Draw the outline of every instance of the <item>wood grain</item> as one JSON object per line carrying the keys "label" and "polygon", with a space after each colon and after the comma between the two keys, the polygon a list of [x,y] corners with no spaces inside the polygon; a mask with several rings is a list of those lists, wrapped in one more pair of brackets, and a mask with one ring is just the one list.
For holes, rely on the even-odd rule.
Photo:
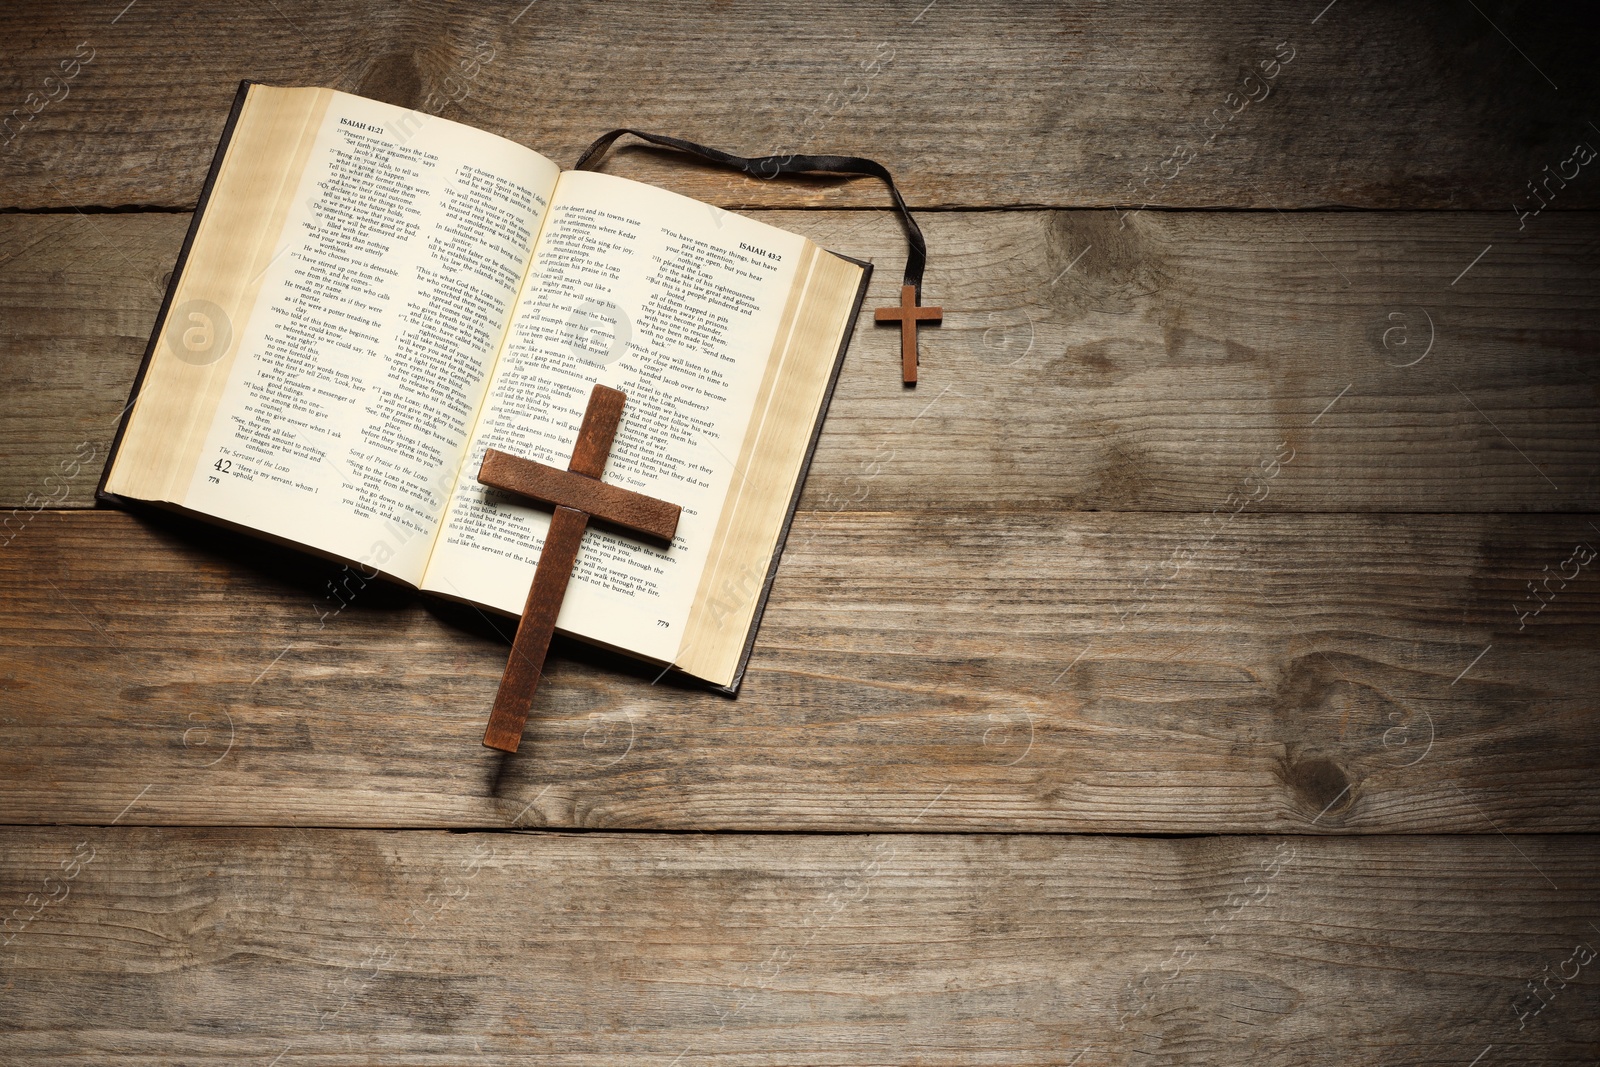
{"label": "wood grain", "polygon": [[[541,3],[117,1],[105,8],[46,3],[0,14],[0,772],[0,1061],[7,1063],[771,1064],[1574,1065],[1600,1062],[1600,808],[1593,696],[1600,684],[1599,378],[1600,164],[1549,186],[1577,140],[1599,145],[1588,28],[1568,9],[1458,0],[1065,6],[1034,0],[967,5]],[[741,151],[860,153],[890,166],[929,237],[926,297],[945,320],[922,334],[919,390],[901,389],[895,333],[860,320],[739,700],[681,687],[642,665],[559,639],[520,757],[478,746],[513,624],[367,581],[360,574],[182,519],[86,509],[238,79],[342,88],[505,134],[568,164],[600,132],[629,125]],[[625,148],[605,169],[739,209],[880,265],[867,309],[892,302],[906,246],[875,180],[754,181],[651,150]]]}
{"label": "wood grain", "polygon": [[1572,561],[1573,544],[1600,545],[1595,516],[1237,516],[1210,527],[1201,517],[1038,512],[800,514],[738,700],[660,682],[649,666],[558,641],[518,758],[506,760],[478,746],[513,627],[468,611],[431,613],[397,590],[199,524],[105,512],[45,512],[0,555],[0,823],[108,823],[144,785],[154,788],[124,823],[381,826],[529,826],[717,830],[938,830],[1199,833],[1592,831],[1600,824],[1592,695],[1600,685],[1600,560]]}
{"label": "wood grain", "polygon": [[[1578,212],[1522,236],[1492,215],[1140,213],[1122,226],[1113,212],[936,213],[923,220],[934,253],[926,293],[946,308],[942,326],[922,331],[922,386],[907,392],[896,378],[900,339],[862,315],[811,471],[802,507],[817,510],[906,510],[934,506],[1196,511],[1230,508],[1244,478],[1288,444],[1296,458],[1259,507],[1273,511],[1587,511],[1600,509],[1600,384],[1593,358],[1600,298],[1600,215]],[[28,495],[63,506],[87,506],[187,221],[182,215],[0,216],[0,301],[10,338],[0,354],[0,503],[28,507]],[[866,307],[893,301],[904,240],[887,212],[771,212],[760,217],[881,265]],[[96,456],[75,479],[60,476],[79,454]]]}
{"label": "wood grain", "polygon": [[[0,1055],[11,1065],[185,1062],[307,1063],[732,1064],[1119,1065],[1467,1064],[1491,1045],[1493,1064],[1593,1064],[1598,1023],[1592,961],[1600,875],[1596,837],[1161,840],[903,835],[832,837],[474,834],[119,828],[7,830],[0,835],[0,900],[20,902],[69,861],[80,871],[3,952],[6,996],[0,999]],[[1533,1000],[1527,984],[1563,967],[1580,976]]]}
{"label": "wood grain", "polygon": [[[1084,206],[1474,208],[1506,213],[1546,165],[1557,168],[1594,119],[1587,29],[1576,11],[1490,4],[1484,14],[1445,0],[1396,8],[1371,0],[1282,4],[1259,0],[1201,8],[1176,0],[1076,9],[1036,0],[981,5],[903,4],[870,9],[837,0],[798,7],[743,1],[696,11],[635,1],[601,7],[562,0],[527,9],[523,0],[484,5],[283,0],[243,7],[211,0],[175,11],[170,4],[74,8],[63,4],[12,6],[1,16],[0,33],[10,46],[0,99],[22,113],[0,158],[1,207],[193,206],[239,79],[282,85],[326,85],[462,121],[526,143],[568,166],[595,137],[618,126],[671,134],[745,154],[827,152],[870,156],[889,166],[913,206]],[[877,181],[760,182],[626,148],[607,168],[729,206],[886,205]],[[1600,207],[1600,182],[1591,173],[1561,189],[1555,208]],[[93,58],[63,85],[58,81],[74,55]]]}

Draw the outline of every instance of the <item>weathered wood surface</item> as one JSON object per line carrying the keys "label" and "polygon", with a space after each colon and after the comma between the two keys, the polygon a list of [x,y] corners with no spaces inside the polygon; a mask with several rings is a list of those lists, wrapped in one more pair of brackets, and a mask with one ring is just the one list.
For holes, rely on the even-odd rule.
{"label": "weathered wood surface", "polygon": [[1594,831],[1600,820],[1592,773],[1600,758],[1592,696],[1600,686],[1600,559],[1573,560],[1574,543],[1600,546],[1595,516],[1239,516],[1208,526],[1202,517],[1021,512],[800,514],[738,700],[652,682],[653,669],[569,643],[556,646],[519,759],[505,760],[478,744],[513,629],[466,610],[442,620],[396,591],[204,525],[104,512],[43,512],[0,553],[0,823],[109,823],[140,789],[139,820],[172,824],[879,830],[1218,832]]}
{"label": "weathered wood surface", "polygon": [[[289,85],[325,85],[436,113],[520,140],[568,166],[597,135],[621,125],[672,134],[749,153],[840,152],[879,158],[898,176],[911,203],[926,206],[1347,206],[1510,210],[1546,165],[1558,169],[1578,140],[1595,141],[1590,39],[1580,14],[1555,5],[1382,4],[1376,0],[1247,0],[1221,7],[1171,1],[1077,8],[1047,2],[770,5],[751,0],[694,10],[648,3],[506,2],[490,5],[279,0],[257,5],[150,1],[74,7],[7,6],[0,20],[8,51],[0,92],[17,134],[0,152],[0,207],[193,206],[239,79]],[[884,204],[877,182],[763,183],[628,151],[613,164],[615,171],[728,205]],[[1600,181],[1589,171],[1560,189],[1556,207],[1600,206]]]}
{"label": "weathered wood surface", "polygon": [[[1600,686],[1600,562],[1573,551],[1600,542],[1600,389],[1595,374],[1600,162],[1551,183],[1579,140],[1600,146],[1590,35],[1560,6],[1362,1],[1073,7],[1042,3],[620,5],[276,0],[257,5],[114,3],[0,10],[0,210],[0,248],[0,825],[0,1062],[851,1064],[1591,1064],[1600,1059],[1600,807],[1593,695]],[[882,159],[914,204],[922,213],[932,252],[926,296],[946,320],[923,333],[920,389],[899,388],[896,333],[861,320],[739,701],[676,686],[637,664],[559,641],[522,757],[508,761],[477,744],[513,626],[365,582],[359,575],[192,522],[85,509],[238,79],[356,90],[514,137],[566,164],[598,133],[624,124],[747,151],[842,151]],[[867,308],[891,302],[905,251],[878,182],[822,179],[761,183],[630,147],[607,168],[730,207],[763,208],[761,217],[881,265]],[[445,827],[709,832],[440,833]],[[1245,79],[1288,52],[1263,100]]]}
{"label": "weathered wood surface", "polygon": [[1595,980],[1600,864],[1595,837],[1118,839],[907,835],[832,837],[474,834],[120,828],[5,830],[0,836],[0,901],[36,916],[0,954],[0,1057],[13,1066],[77,1063],[695,1064],[1173,1065],[1446,1064],[1592,1064],[1600,1050]]}
{"label": "weathered wood surface", "polygon": [[[1600,509],[1600,389],[1593,369],[1600,298],[1600,216],[1586,212],[1533,221],[1520,240],[1497,215],[1139,213],[1122,226],[1115,212],[932,213],[923,220],[934,255],[927,294],[946,308],[944,325],[922,331],[922,386],[909,392],[898,383],[898,334],[862,316],[812,469],[803,506],[821,511],[986,506],[1211,512],[1286,441],[1296,457],[1257,507],[1271,511],[1547,511]],[[0,504],[87,506],[188,219],[185,215],[0,216],[0,302],[8,340],[0,359]],[[761,217],[881,264],[867,308],[894,301],[905,244],[887,212],[772,212]],[[94,455],[75,479],[60,476],[78,456]]]}

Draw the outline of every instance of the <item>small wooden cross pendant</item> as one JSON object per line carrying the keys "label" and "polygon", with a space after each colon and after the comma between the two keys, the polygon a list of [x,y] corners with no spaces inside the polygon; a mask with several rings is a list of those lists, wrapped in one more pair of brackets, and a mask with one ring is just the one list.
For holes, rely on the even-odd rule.
{"label": "small wooden cross pendant", "polygon": [[942,307],[918,307],[916,287],[908,284],[901,287],[901,303],[897,306],[876,308],[875,319],[878,323],[899,321],[901,329],[903,382],[909,386],[917,383],[918,354],[917,343],[917,322],[922,321],[937,323],[942,322]]}
{"label": "small wooden cross pendant", "polygon": [[598,384],[593,389],[567,471],[491,449],[486,450],[478,476],[479,483],[555,506],[554,512],[483,741],[484,746],[512,753],[517,751],[542,670],[560,607],[585,529],[592,518],[663,543],[672,542],[682,509],[678,506],[599,481],[620,422],[626,394]]}

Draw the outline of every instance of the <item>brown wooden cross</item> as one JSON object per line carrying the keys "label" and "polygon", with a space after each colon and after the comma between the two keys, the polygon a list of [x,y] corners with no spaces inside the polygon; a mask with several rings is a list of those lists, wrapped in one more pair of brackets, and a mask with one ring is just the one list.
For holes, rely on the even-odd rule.
{"label": "brown wooden cross", "polygon": [[626,394],[598,384],[594,385],[567,471],[491,449],[485,453],[478,476],[479,483],[555,506],[554,513],[483,740],[484,746],[512,753],[517,752],[560,608],[585,528],[592,518],[663,543],[670,543],[676,532],[681,507],[599,481],[620,422]]}
{"label": "brown wooden cross", "polygon": [[942,307],[918,307],[916,287],[907,283],[901,287],[901,303],[897,306],[876,308],[875,319],[878,323],[899,321],[901,329],[903,382],[908,385],[915,385],[917,381],[918,353],[917,344],[917,322],[924,321],[937,323],[942,321]]}

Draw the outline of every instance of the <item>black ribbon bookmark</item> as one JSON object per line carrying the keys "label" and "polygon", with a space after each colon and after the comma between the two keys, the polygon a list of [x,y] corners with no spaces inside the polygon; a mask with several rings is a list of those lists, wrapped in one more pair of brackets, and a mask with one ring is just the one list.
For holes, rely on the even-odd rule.
{"label": "black ribbon bookmark", "polygon": [[869,158],[838,155],[772,155],[760,157],[739,156],[679,138],[624,128],[611,131],[594,141],[573,166],[577,170],[596,170],[607,151],[620,136],[630,135],[658,146],[679,150],[759,179],[768,180],[785,174],[852,174],[879,178],[886,182],[909,243],[899,306],[875,309],[877,322],[898,322],[902,330],[902,367],[904,384],[915,385],[917,377],[916,323],[942,320],[942,308],[920,306],[922,281],[926,260],[926,244],[920,229],[899,192],[888,169]]}

